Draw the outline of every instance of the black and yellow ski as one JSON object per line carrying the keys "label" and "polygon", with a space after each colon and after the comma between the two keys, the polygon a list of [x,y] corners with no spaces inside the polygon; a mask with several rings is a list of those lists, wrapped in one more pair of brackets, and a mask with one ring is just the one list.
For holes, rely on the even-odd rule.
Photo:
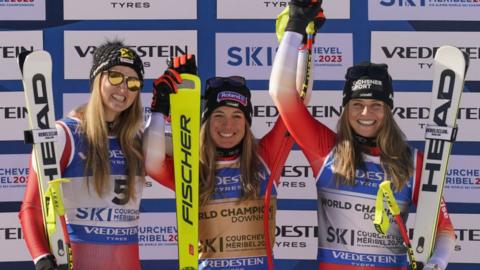
{"label": "black and yellow ski", "polygon": [[180,270],[198,270],[198,221],[199,187],[199,144],[200,140],[199,136],[200,124],[200,93],[201,85],[199,77],[191,74],[181,74],[183,81],[176,94],[170,95],[171,123],[173,147],[175,182],[178,245],[179,267]]}

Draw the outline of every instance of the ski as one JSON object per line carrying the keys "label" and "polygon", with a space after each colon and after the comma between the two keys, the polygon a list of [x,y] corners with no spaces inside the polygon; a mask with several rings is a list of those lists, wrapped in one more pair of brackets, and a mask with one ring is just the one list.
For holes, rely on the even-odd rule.
{"label": "ski", "polygon": [[200,137],[199,133],[200,127],[200,92],[201,86],[199,77],[191,74],[181,74],[183,81],[179,88],[177,93],[170,95],[171,123],[173,147],[176,205],[179,266],[179,270],[198,270],[198,224],[199,190],[199,147]]}
{"label": "ski", "polygon": [[465,75],[468,64],[468,60],[459,49],[451,46],[442,46],[437,51],[434,60],[434,76],[432,90],[432,100],[428,122],[425,129],[425,148],[418,202],[412,242],[416,260],[425,264],[432,254],[436,232],[447,167],[452,144],[455,140],[457,131],[456,122],[460,99],[464,84]]}
{"label": "ski", "polygon": [[35,51],[33,52],[23,52],[19,55],[18,62],[21,71],[28,115],[30,130],[25,131],[25,142],[33,144],[32,162],[37,174],[42,212],[46,236],[48,237],[51,254],[55,256],[59,269],[73,269],[73,262],[65,220],[63,204],[61,183],[67,180],[61,179],[59,163],[59,153],[55,143],[57,135],[57,131],[55,127],[55,120],[54,105],[52,85],[52,62],[50,54],[45,51]]}

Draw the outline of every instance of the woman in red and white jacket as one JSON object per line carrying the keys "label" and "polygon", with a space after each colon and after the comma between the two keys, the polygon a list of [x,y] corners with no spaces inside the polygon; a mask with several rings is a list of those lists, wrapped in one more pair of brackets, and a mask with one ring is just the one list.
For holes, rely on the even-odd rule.
{"label": "woman in red and white jacket", "polygon": [[[306,24],[314,19],[316,12],[312,12],[313,6],[298,6],[290,4],[290,18],[300,27],[292,27],[285,32],[276,56],[271,75],[269,91],[285,124],[309,161],[316,179],[318,198],[318,224],[319,228],[318,261],[318,270],[368,270],[372,269],[395,270],[407,270],[406,252],[398,225],[392,223],[386,237],[377,233],[370,217],[375,205],[376,195],[381,182],[389,178],[393,184],[395,196],[405,221],[411,207],[415,207],[417,203],[423,156],[418,150],[409,147],[392,114],[393,102],[392,81],[386,65],[364,62],[348,69],[342,103],[344,107],[335,132],[331,130],[312,116],[297,95],[295,86],[297,66],[297,57],[301,46]],[[445,269],[454,243],[455,236],[445,205],[442,205],[439,217],[436,240],[433,254],[424,269]]]}
{"label": "woman in red and white jacket", "polygon": [[[199,269],[246,270],[262,269],[266,270],[268,265],[264,224],[264,218],[269,220],[269,232],[272,243],[275,235],[276,188],[282,169],[293,144],[293,139],[289,136],[283,123],[280,118],[269,132],[259,140],[255,138],[251,129],[253,109],[250,90],[244,78],[239,76],[215,77],[206,80],[200,135],[200,178],[199,189],[200,193],[199,220]],[[158,113],[152,114],[152,120],[156,123],[161,123],[163,118],[169,115],[169,95],[174,95],[181,80],[179,73],[189,73],[196,74],[196,66],[193,57],[184,56],[173,60],[174,63],[184,63],[177,68],[167,70],[164,75],[155,81],[158,98],[152,106]],[[158,154],[153,157],[147,153],[146,169],[148,174],[169,188],[174,189],[173,158],[167,143],[165,156]],[[269,205],[265,205],[265,195],[268,189],[272,195]],[[264,207],[270,208],[269,217],[264,217]],[[268,182],[273,181],[270,191]]]}
{"label": "woman in red and white jacket", "polygon": [[[88,102],[72,111],[69,116],[57,122],[58,139],[56,143],[62,177],[71,181],[62,184],[67,228],[73,255],[73,267],[77,270],[102,270],[106,269],[127,270],[140,270],[138,231],[139,209],[144,183],[144,162],[142,130],[144,122],[140,94],[143,84],[144,69],[140,57],[129,47],[118,41],[104,43],[95,50],[90,75],[91,94]],[[36,168],[32,166],[30,172],[22,206],[19,214],[25,240],[37,270],[58,270],[54,254],[51,254],[43,220]],[[161,135],[154,139],[152,133],[150,145],[145,148],[159,148],[155,145],[161,144]]]}

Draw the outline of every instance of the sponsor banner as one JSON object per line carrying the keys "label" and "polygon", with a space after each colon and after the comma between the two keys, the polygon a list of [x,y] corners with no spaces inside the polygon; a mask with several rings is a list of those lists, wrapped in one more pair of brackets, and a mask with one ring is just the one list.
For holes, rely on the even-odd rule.
{"label": "sponsor banner", "polygon": [[276,224],[274,252],[274,257],[277,259],[316,259],[317,255],[318,242],[317,215],[317,211],[300,211],[278,210],[276,218]]}
{"label": "sponsor banner", "polygon": [[480,10],[480,1],[474,0],[459,0],[449,1],[427,0],[375,0],[373,1],[368,1],[368,12],[370,20],[415,20],[460,21],[474,21],[478,20],[478,13]]}
{"label": "sponsor banner", "polygon": [[[431,93],[419,92],[397,92],[394,99],[395,101],[393,112],[396,120],[402,130],[406,135],[408,140],[415,140],[420,141],[424,140],[425,130],[424,128],[428,121],[429,113],[429,109],[431,102]],[[477,101],[477,94],[473,93],[463,93],[460,104],[457,124],[458,128],[457,141],[480,141],[480,134],[478,131],[477,124],[480,119],[480,107]]]}
{"label": "sponsor banner", "polygon": [[142,196],[143,199],[174,199],[175,197],[175,192],[172,190],[162,185],[151,178],[151,177],[147,176]]}
{"label": "sponsor banner", "polygon": [[[281,199],[317,199],[315,181],[312,170],[302,152],[293,150],[290,154],[287,160],[283,170],[280,184],[278,186],[278,197]],[[256,138],[262,138],[274,125],[278,117],[278,111],[274,105],[269,95],[268,91],[252,91],[253,118],[252,123],[252,132]]]}
{"label": "sponsor banner", "polygon": [[[289,0],[271,0],[267,1],[249,0],[244,0],[240,1],[236,0],[217,0],[217,19],[275,19],[288,5]],[[324,0],[322,6],[329,19],[350,19],[350,0]]]}
{"label": "sponsor banner", "polygon": [[27,117],[27,110],[25,106],[25,96],[23,92],[0,92],[0,140],[23,140],[24,136],[23,131],[29,129]]}
{"label": "sponsor banner", "polygon": [[0,201],[4,202],[13,201],[20,201],[23,199],[24,191],[27,182],[27,178],[29,169],[30,154],[16,154],[14,155],[0,155]]}
{"label": "sponsor banner", "polygon": [[128,46],[136,51],[142,59],[145,70],[145,79],[157,78],[167,67],[166,63],[167,59],[187,53],[192,54],[197,54],[197,30],[155,31],[64,31],[64,39],[65,79],[89,79],[89,75],[92,63],[92,54],[96,47],[108,40],[121,40]]}
{"label": "sponsor banner", "polygon": [[0,227],[0,262],[28,261],[32,260],[28,252],[24,239],[23,231],[21,229],[20,223],[18,217],[18,213],[7,213],[3,212],[5,213],[0,213],[0,220],[2,221]]}
{"label": "sponsor banner", "polygon": [[371,50],[371,58],[372,62],[386,63],[389,67],[389,72],[394,80],[432,80],[433,76],[433,61],[436,50],[443,45],[449,45],[457,47],[468,55],[470,59],[470,64],[466,76],[466,80],[479,80],[477,74],[480,74],[480,48],[478,45],[480,41],[480,33],[476,32],[404,32],[400,31],[390,32],[380,32],[372,31]]}
{"label": "sponsor banner", "polygon": [[252,119],[252,124],[251,128],[253,133],[256,138],[260,138],[264,136],[274,125],[278,116],[278,111],[273,102],[267,90],[255,90],[251,89],[251,100],[253,108]]}
{"label": "sponsor banner", "polygon": [[83,104],[87,103],[90,96],[90,93],[64,93],[63,96],[63,117],[67,117],[68,114],[74,109]]}
{"label": "sponsor banner", "polygon": [[[22,51],[43,50],[43,35],[42,31],[0,31],[0,70],[2,71],[0,74],[0,80],[21,80],[21,73],[17,61],[18,56]],[[3,8],[0,5],[0,12]],[[0,13],[0,18],[4,16]]]}
{"label": "sponsor banner", "polygon": [[178,258],[177,237],[176,218],[175,213],[141,213],[139,223],[139,235],[140,257],[143,260],[153,260],[168,259],[173,260]]}
{"label": "sponsor banner", "polygon": [[178,5],[178,1],[174,0],[157,0],[133,1],[81,0],[83,1],[71,0],[64,0],[64,20],[114,20],[119,19],[124,20],[139,19],[137,20],[176,19],[197,19],[197,1],[193,0],[183,0],[181,8]]}
{"label": "sponsor banner", "polygon": [[[243,76],[250,80],[269,80],[271,69],[278,46],[278,42],[275,34],[269,33],[216,33],[216,68],[218,76],[229,76],[233,74]],[[342,34],[328,33],[326,34],[317,34],[313,50],[313,62],[315,67],[312,76],[317,80],[343,80],[346,68],[352,65],[353,61],[352,34]]]}
{"label": "sponsor banner", "polygon": [[450,257],[449,262],[454,263],[471,263],[480,264],[480,258],[477,253],[480,248],[480,230],[478,227],[479,219],[478,214],[451,214],[450,216],[454,225],[456,237],[456,243],[454,251]]}
{"label": "sponsor banner", "polygon": [[311,168],[302,151],[298,150],[291,151],[283,168],[281,181],[278,185],[278,199],[317,199],[316,182]]}
{"label": "sponsor banner", "polygon": [[317,34],[315,38],[315,43],[313,47],[313,63],[314,67],[313,72],[313,76],[314,80],[344,80],[345,71],[349,67],[353,65],[353,41],[352,34],[341,34],[331,33],[329,34]]}
{"label": "sponsor banner", "polygon": [[445,200],[450,203],[465,203],[480,202],[478,196],[480,189],[480,156],[469,156],[453,155],[449,160],[444,191]]}
{"label": "sponsor banner", "polygon": [[7,21],[11,20],[16,21],[20,20],[31,21],[44,21],[46,18],[46,8],[45,4],[46,0],[0,0],[0,17],[2,21]]}
{"label": "sponsor banner", "polygon": [[[333,130],[336,130],[336,124],[342,111],[341,102],[342,95],[340,91],[313,91],[312,94],[311,99],[307,108],[313,116]],[[252,129],[255,137],[260,138],[266,134],[273,126],[279,114],[277,109],[274,105],[268,91],[264,90],[265,91],[252,91],[253,118],[252,123]]]}
{"label": "sponsor banner", "polygon": [[[478,227],[479,219],[478,214],[449,214],[453,224],[456,237],[455,247],[449,259],[449,263],[469,263],[476,264],[480,263],[480,258],[477,253],[480,248],[480,230]],[[415,221],[415,214],[410,214],[407,224],[407,229],[408,227],[411,240],[414,232],[413,228]]]}

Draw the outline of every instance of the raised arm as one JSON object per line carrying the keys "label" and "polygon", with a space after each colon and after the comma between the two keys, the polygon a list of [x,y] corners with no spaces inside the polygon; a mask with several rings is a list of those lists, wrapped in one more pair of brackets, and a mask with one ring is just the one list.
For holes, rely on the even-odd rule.
{"label": "raised arm", "polygon": [[316,120],[308,111],[298,93],[300,79],[303,75],[302,71],[306,69],[303,59],[305,51],[302,41],[303,37],[301,33],[290,31],[285,32],[276,55],[271,74],[269,92],[287,128],[304,152],[311,165],[315,175],[316,175],[326,154],[331,148],[334,142],[335,134],[324,125]]}

